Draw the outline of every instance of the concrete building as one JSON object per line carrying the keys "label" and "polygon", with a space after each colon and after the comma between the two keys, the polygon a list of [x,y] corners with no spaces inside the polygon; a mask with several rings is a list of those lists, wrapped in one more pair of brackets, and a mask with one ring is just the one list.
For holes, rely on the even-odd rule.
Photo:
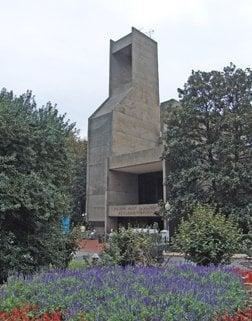
{"label": "concrete building", "polygon": [[165,174],[165,165],[161,158],[162,152],[159,92],[157,42],[132,27],[132,32],[116,41],[110,41],[110,59],[109,96],[101,106],[90,116],[88,126],[88,155],[87,178],[87,211],[88,219],[99,233],[103,233],[113,228],[130,223],[134,226],[150,225],[157,221],[160,225],[159,219],[154,213],[158,208],[157,204],[160,199],[165,199],[166,189],[164,182]]}

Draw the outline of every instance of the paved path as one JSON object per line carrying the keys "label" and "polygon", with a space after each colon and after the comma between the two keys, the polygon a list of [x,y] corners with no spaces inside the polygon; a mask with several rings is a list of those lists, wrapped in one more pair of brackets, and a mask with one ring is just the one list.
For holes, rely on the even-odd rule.
{"label": "paved path", "polygon": [[[229,265],[237,268],[246,269],[252,270],[252,264],[251,260],[250,262],[246,260],[242,259],[236,259],[232,261],[233,262]],[[91,251],[90,249],[88,250],[80,250],[76,252],[74,258],[78,260],[91,258],[94,253],[97,253],[99,256],[100,250],[99,252],[95,251]],[[186,260],[182,257],[171,257],[168,261],[166,258],[162,266],[166,266],[166,265],[171,263],[174,264],[178,264],[186,262]]]}
{"label": "paved path", "polygon": [[100,253],[103,249],[104,245],[103,244],[98,242],[98,240],[81,240],[79,243],[79,251],[82,251],[96,253]]}
{"label": "paved path", "polygon": [[[74,258],[76,259],[91,258],[94,253],[100,254],[102,252],[104,244],[98,242],[98,240],[88,240],[84,239],[86,240],[81,240],[79,244],[79,249],[75,254]],[[231,266],[232,266],[240,268],[246,268],[252,270],[252,261],[244,258],[237,258],[232,260]],[[165,265],[170,263],[177,264],[185,262],[185,260],[183,256],[175,255],[168,258],[170,259],[165,258],[164,266]]]}

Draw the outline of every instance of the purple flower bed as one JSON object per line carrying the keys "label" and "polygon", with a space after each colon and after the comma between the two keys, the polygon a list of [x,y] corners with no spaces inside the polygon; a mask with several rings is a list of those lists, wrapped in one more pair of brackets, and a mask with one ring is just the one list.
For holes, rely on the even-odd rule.
{"label": "purple flower bed", "polygon": [[79,270],[54,271],[40,274],[25,280],[17,279],[10,282],[4,292],[0,293],[1,299],[0,310],[10,308],[10,301],[14,305],[21,305],[25,302],[37,304],[42,311],[60,309],[65,312],[65,320],[79,320],[77,316],[83,313],[87,321],[181,321],[185,320],[196,321],[211,321],[224,311],[232,312],[243,305],[247,296],[240,279],[233,273],[231,269],[210,267],[200,267],[188,264],[172,265],[166,269],[155,268],[121,267],[102,267]]}

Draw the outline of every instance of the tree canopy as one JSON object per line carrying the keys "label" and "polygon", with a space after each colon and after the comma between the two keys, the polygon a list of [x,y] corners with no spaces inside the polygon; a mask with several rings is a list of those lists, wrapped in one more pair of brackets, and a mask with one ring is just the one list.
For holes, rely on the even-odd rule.
{"label": "tree canopy", "polygon": [[30,91],[18,97],[3,89],[0,93],[0,282],[5,279],[9,270],[15,270],[21,272],[29,272],[50,264],[57,266],[63,266],[67,260],[73,248],[73,243],[70,238],[62,233],[60,223],[61,217],[71,212],[72,192],[72,163],[69,145],[69,137],[74,133],[74,125],[65,119],[65,115],[59,115],[56,107],[49,103],[39,109]]}
{"label": "tree canopy", "polygon": [[85,214],[86,206],[86,181],[87,159],[87,140],[82,138],[75,134],[73,134],[69,140],[69,145],[71,154],[72,164],[72,175],[71,179],[72,183],[71,182],[72,190],[72,223],[75,225],[79,225],[85,223],[86,217],[82,216]]}
{"label": "tree canopy", "polygon": [[164,134],[165,150],[163,155],[167,162],[168,174],[167,179],[168,199],[172,206],[173,217],[182,216],[191,211],[196,203],[209,204],[226,215],[234,215],[246,232],[252,217],[252,71],[248,69],[242,70],[231,64],[222,71],[213,71],[209,72],[193,71],[183,89],[178,90],[180,99],[179,104],[172,102],[166,112],[164,121],[166,130]]}

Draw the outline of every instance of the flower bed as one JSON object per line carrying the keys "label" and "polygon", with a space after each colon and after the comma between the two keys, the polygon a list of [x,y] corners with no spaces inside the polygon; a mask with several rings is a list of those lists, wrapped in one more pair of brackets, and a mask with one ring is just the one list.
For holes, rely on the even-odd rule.
{"label": "flower bed", "polygon": [[172,265],[166,269],[155,268],[119,267],[94,268],[79,270],[53,271],[49,273],[42,273],[24,280],[18,279],[10,281],[7,287],[0,294],[0,311],[7,311],[15,307],[20,307],[28,302],[39,307],[39,312],[60,310],[65,312],[63,320],[102,321],[169,321],[185,320],[196,321],[211,321],[225,313],[232,315],[238,308],[242,308],[248,296],[241,282],[241,278],[234,273],[230,268],[200,267],[188,264],[183,264],[178,266]]}
{"label": "flower bed", "polygon": [[38,315],[38,310],[37,306],[26,304],[28,305],[25,305],[21,308],[13,308],[11,311],[7,312],[0,312],[0,321],[60,321],[62,320],[62,316],[61,312],[56,311],[48,313],[49,312],[39,313]]}
{"label": "flower bed", "polygon": [[242,311],[239,311],[237,312],[232,316],[226,314],[220,317],[219,317],[217,321],[251,321],[252,319],[252,308],[248,308]]}

